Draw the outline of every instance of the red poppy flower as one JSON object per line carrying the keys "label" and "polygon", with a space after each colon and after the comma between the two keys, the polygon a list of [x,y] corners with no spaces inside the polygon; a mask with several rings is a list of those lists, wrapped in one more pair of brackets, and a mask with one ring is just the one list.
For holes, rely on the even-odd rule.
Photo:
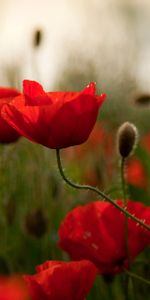
{"label": "red poppy flower", "polygon": [[[0,116],[0,143],[10,143],[15,141],[19,138],[20,134],[15,130],[2,118],[1,113]],[[10,88],[0,88],[0,112],[1,112],[3,105],[10,102],[12,99],[20,94],[20,92],[14,89]]]}
{"label": "red poppy flower", "polygon": [[[117,209],[111,204],[107,202],[96,201],[84,206],[80,206],[71,211],[67,216],[61,225],[59,231],[60,241],[59,243],[61,248],[68,252],[72,259],[76,260],[83,259],[88,259],[94,263],[102,274],[111,274],[123,271],[123,269],[128,267],[128,257],[126,249],[125,234],[125,215]],[[128,218],[128,242],[131,261],[150,243],[150,232],[132,220]],[[150,223],[150,207],[146,207],[141,203],[129,201],[128,204],[128,210],[137,217],[145,220],[146,223]],[[118,200],[117,203],[121,206],[123,206],[122,200]]]}
{"label": "red poppy flower", "polygon": [[85,154],[86,152],[86,156],[90,154],[94,154],[95,155],[99,154],[100,152],[110,156],[113,154],[113,138],[112,134],[108,133],[105,129],[104,127],[104,123],[100,122],[96,122],[96,123],[91,133],[87,142],[82,145],[67,149],[66,153],[67,161],[69,155],[70,159],[77,159],[81,160],[81,159],[85,158]]}
{"label": "red poppy flower", "polygon": [[147,134],[143,136],[141,143],[142,145],[149,154],[150,154],[150,135],[148,132]]}
{"label": "red poppy flower", "polygon": [[129,184],[142,188],[146,188],[145,187],[147,183],[147,178],[146,173],[144,169],[144,167],[141,162],[138,158],[133,158],[127,163],[126,168],[126,179]]}
{"label": "red poppy flower", "polygon": [[39,143],[49,148],[53,148],[55,149],[68,147],[74,145],[80,144],[86,141],[95,124],[99,108],[105,99],[105,95],[97,96],[95,94],[95,84],[91,83],[81,92],[52,92],[46,93],[40,84],[34,81],[25,80],[23,84],[23,95],[18,97],[9,105],[4,105],[2,115],[7,122],[21,134],[32,141]]}
{"label": "red poppy flower", "polygon": [[25,300],[29,299],[27,296],[27,291],[24,284],[20,278],[12,277],[8,278],[2,277],[0,279],[0,300]]}
{"label": "red poppy flower", "polygon": [[94,265],[90,261],[82,260],[84,261],[72,262],[48,261],[41,265],[37,267],[37,274],[33,275],[28,275],[24,276],[25,281],[26,281],[28,286],[29,292],[33,300],[58,300],[62,299],[67,300],[84,300],[86,296],[90,290],[94,281],[97,271]]}

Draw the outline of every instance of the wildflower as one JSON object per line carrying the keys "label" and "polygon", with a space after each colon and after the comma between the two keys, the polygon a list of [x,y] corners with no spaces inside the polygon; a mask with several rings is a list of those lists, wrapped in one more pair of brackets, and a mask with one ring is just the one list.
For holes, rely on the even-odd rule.
{"label": "wildflower", "polygon": [[87,142],[82,145],[74,147],[75,148],[68,148],[66,152],[65,152],[67,156],[67,161],[68,159],[68,154],[71,158],[71,154],[73,151],[73,158],[80,160],[84,158],[85,158],[85,154],[86,152],[86,156],[94,153],[95,157],[100,156],[98,155],[102,154],[105,156],[112,156],[113,152],[113,138],[112,134],[108,133],[109,132],[104,129],[104,123],[100,122],[96,122],[92,132],[91,133]]}
{"label": "wildflower", "polygon": [[37,274],[33,275],[25,275],[24,278],[27,284],[32,300],[58,300],[62,299],[69,300],[84,300],[86,295],[87,295],[91,288],[94,280],[97,273],[97,270],[93,264],[90,261],[85,260],[81,261],[71,262],[51,261],[48,261],[41,265],[37,267]]}
{"label": "wildflower", "polygon": [[150,153],[150,134],[148,133],[144,135],[141,142],[142,147],[146,150],[149,155]]}
{"label": "wildflower", "polygon": [[15,98],[11,104],[5,105],[2,111],[2,115],[5,120],[22,135],[30,140],[41,144],[49,148],[58,149],[80,144],[86,141],[92,130],[96,121],[98,110],[105,98],[104,94],[100,96],[95,95],[95,83],[90,83],[82,92],[52,92],[46,93],[40,84],[34,81],[25,80],[23,84],[23,94]]}
{"label": "wildflower", "polygon": [[[20,134],[14,129],[2,118],[1,113],[0,116],[0,143],[9,143],[14,142],[19,138]],[[10,88],[0,88],[0,112],[1,112],[3,105],[7,103],[7,104],[11,102],[13,98],[21,94],[20,93],[20,92],[14,89]]]}
{"label": "wildflower", "polygon": [[27,296],[27,291],[24,283],[20,278],[14,277],[0,277],[0,300],[25,300],[29,299]]}
{"label": "wildflower", "polygon": [[134,158],[128,162],[126,166],[125,178],[126,178],[127,183],[140,188],[145,188],[147,184],[147,175],[145,171],[141,161],[137,158]]}
{"label": "wildflower", "polygon": [[[72,259],[76,260],[83,259],[87,259],[93,262],[99,270],[100,274],[112,274],[123,271],[124,269],[128,267],[128,254],[126,250],[125,231],[124,227],[125,221],[125,215],[111,204],[107,202],[96,201],[86,205],[77,207],[70,212],[68,214],[62,223],[59,230],[59,235],[60,239],[59,244],[61,248],[68,252]],[[148,245],[150,244],[150,233],[137,223],[131,219],[128,219],[128,241],[130,257],[131,261]],[[144,219],[146,223],[150,222],[150,208],[145,206],[141,203],[128,201],[128,211],[137,217],[143,220]],[[121,206],[123,206],[123,201],[119,200],[116,202]]]}

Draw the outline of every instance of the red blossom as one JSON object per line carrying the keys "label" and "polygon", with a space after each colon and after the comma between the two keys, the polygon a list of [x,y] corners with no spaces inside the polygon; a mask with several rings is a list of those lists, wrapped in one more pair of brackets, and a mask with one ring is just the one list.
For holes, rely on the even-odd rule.
{"label": "red blossom", "polygon": [[[96,201],[86,205],[78,207],[69,212],[67,216],[62,223],[59,230],[60,239],[59,244],[61,248],[68,252],[72,259],[76,260],[83,259],[88,259],[94,263],[102,274],[111,274],[123,271],[123,269],[128,267],[128,257],[126,249],[125,234],[125,215],[111,204],[107,202]],[[150,233],[134,221],[128,218],[128,242],[131,261],[150,243]],[[128,211],[143,220],[144,219],[146,223],[150,224],[150,208],[145,206],[141,203],[129,201],[128,204]],[[121,206],[123,206],[122,200],[118,200],[117,203]]]}
{"label": "red blossom", "polygon": [[147,134],[143,136],[141,143],[144,148],[148,153],[149,155],[150,153],[150,135],[148,132]]}
{"label": "red blossom", "polygon": [[90,83],[82,92],[45,92],[40,84],[34,81],[25,80],[23,84],[23,95],[16,97],[12,103],[4,106],[2,114],[3,118],[14,128],[21,134],[32,141],[39,143],[49,148],[54,148],[54,149],[67,147],[80,144],[86,141],[94,126],[97,117],[98,111],[105,98],[104,94],[99,96],[95,95],[96,88],[94,83]]}
{"label": "red blossom", "polygon": [[67,154],[67,158],[70,150],[70,153],[72,150],[73,154],[73,159],[74,157],[77,159],[83,159],[85,156],[85,152],[87,156],[90,152],[91,153],[97,156],[101,151],[104,155],[109,156],[107,155],[112,156],[113,154],[113,138],[112,134],[108,133],[108,131],[106,131],[104,127],[104,123],[100,122],[96,122],[96,123],[91,133],[87,142],[82,145],[68,149]]}
{"label": "red blossom", "polygon": [[0,277],[0,300],[25,300],[29,299],[27,295],[27,291],[25,287],[24,283],[20,278],[14,277]]}
{"label": "red blossom", "polygon": [[[2,118],[1,113],[0,116],[0,143],[9,143],[14,142],[19,138],[20,134],[15,130]],[[0,88],[0,114],[2,109],[2,108],[4,104],[7,104],[11,102],[13,98],[21,94],[20,93],[20,92],[15,89],[11,88]]]}
{"label": "red blossom", "polygon": [[27,284],[32,300],[76,300],[84,300],[86,295],[88,294],[93,284],[97,271],[96,267],[89,261],[85,260],[81,260],[83,261],[70,262],[52,261],[48,261],[41,265],[36,268],[38,274],[32,275],[25,275],[24,278]]}
{"label": "red blossom", "polygon": [[141,161],[137,158],[133,158],[127,162],[126,169],[125,178],[126,176],[127,183],[141,188],[145,188],[145,187],[147,183],[147,176]]}

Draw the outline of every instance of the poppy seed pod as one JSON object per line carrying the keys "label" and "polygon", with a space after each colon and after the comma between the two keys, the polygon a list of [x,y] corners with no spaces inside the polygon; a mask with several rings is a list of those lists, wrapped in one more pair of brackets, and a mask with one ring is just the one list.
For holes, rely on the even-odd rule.
{"label": "poppy seed pod", "polygon": [[117,145],[119,154],[124,158],[127,158],[133,151],[137,143],[138,133],[136,126],[129,122],[124,122],[119,128],[117,134]]}

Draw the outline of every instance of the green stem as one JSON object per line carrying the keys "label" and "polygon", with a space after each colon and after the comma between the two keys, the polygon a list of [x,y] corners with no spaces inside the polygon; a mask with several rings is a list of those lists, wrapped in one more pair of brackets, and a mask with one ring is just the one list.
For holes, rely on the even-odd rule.
{"label": "green stem", "polygon": [[127,205],[127,200],[126,189],[126,185],[124,177],[124,173],[125,163],[125,159],[123,158],[121,158],[121,182],[123,194],[124,203],[124,207],[128,206]]}
{"label": "green stem", "polygon": [[[121,180],[123,195],[124,207],[126,210],[128,203],[126,191],[126,185],[124,175],[124,170],[126,161],[125,158],[122,157],[121,160]],[[128,217],[129,216],[125,215],[125,245],[128,258],[129,264],[129,270],[130,268],[130,254],[129,250],[128,235]]]}
{"label": "green stem", "polygon": [[[126,186],[124,174],[125,165],[126,161],[125,158],[121,157],[121,169],[120,167],[121,175],[121,182],[122,190],[123,194],[124,208],[127,208],[128,203],[126,191]],[[131,263],[129,247],[128,234],[128,217],[129,216],[125,215],[124,227],[125,243],[126,252],[128,259],[129,271],[130,269]],[[130,298],[129,295],[129,290],[130,278],[125,272],[125,282],[126,280],[125,289],[125,296],[126,300],[128,300]]]}
{"label": "green stem", "polygon": [[57,162],[59,170],[60,173],[64,181],[69,185],[74,188],[79,189],[90,190],[95,192],[101,197],[105,199],[112,204],[123,213],[127,216],[134,220],[134,221],[138,223],[146,229],[150,231],[150,227],[141,220],[131,214],[124,208],[119,205],[112,199],[104,193],[97,188],[89,185],[81,185],[73,182],[69,179],[68,178],[64,173],[61,162],[60,155],[60,149],[56,149]]}
{"label": "green stem", "polygon": [[138,275],[127,270],[125,270],[125,273],[129,276],[131,277],[139,280],[146,284],[150,285],[150,281]]}

